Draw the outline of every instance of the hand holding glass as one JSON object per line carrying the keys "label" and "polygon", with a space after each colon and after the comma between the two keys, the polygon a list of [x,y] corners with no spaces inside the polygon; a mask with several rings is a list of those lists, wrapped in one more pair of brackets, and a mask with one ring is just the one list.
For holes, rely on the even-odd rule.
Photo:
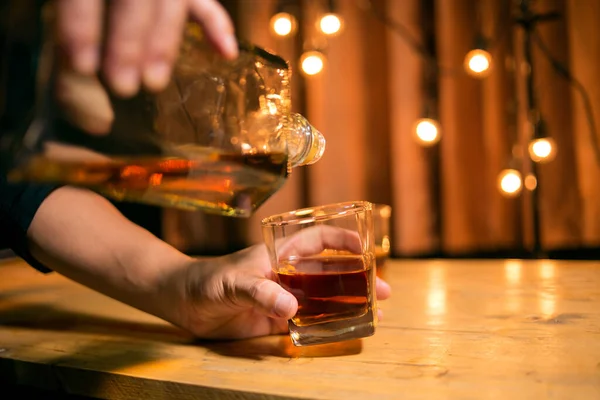
{"label": "hand holding glass", "polygon": [[329,343],[371,336],[375,333],[376,319],[375,274],[375,251],[371,202],[348,202],[298,210],[269,217],[262,221],[264,239],[269,253],[271,265],[279,283],[298,299],[298,312],[288,323],[291,339],[296,346]]}

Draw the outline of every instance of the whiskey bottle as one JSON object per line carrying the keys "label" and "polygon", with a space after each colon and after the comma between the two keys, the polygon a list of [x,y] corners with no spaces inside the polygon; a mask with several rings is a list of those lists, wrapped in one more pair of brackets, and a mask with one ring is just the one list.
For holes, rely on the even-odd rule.
{"label": "whiskey bottle", "polygon": [[[283,185],[293,168],[311,164],[319,160],[325,150],[325,139],[303,116],[291,112],[290,66],[281,57],[251,44],[240,44],[240,55],[235,61],[227,61],[216,54],[204,39],[200,26],[188,23],[170,82],[164,91],[157,93],[142,91],[132,98],[115,97],[98,76],[83,76],[61,67],[60,52],[55,51],[52,2],[48,2],[38,15],[39,23],[18,23],[25,13],[14,12],[5,21],[7,59],[3,61],[2,82],[7,83],[0,113],[0,168],[10,182],[48,182],[86,187],[110,198],[231,216],[248,217]],[[29,94],[30,102],[22,100],[23,93]],[[17,5],[31,2],[8,1]],[[15,79],[21,84],[15,88]]]}

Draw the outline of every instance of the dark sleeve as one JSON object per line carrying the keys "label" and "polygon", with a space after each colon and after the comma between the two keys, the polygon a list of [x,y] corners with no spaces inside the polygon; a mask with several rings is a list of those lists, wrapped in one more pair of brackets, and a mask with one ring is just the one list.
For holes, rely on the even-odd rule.
{"label": "dark sleeve", "polygon": [[29,250],[27,236],[27,231],[35,215],[41,204],[47,197],[57,186],[48,185],[26,184],[15,184],[6,182],[6,178],[0,174],[0,248],[9,248],[33,267],[42,272],[46,273],[51,271],[32,256]]}

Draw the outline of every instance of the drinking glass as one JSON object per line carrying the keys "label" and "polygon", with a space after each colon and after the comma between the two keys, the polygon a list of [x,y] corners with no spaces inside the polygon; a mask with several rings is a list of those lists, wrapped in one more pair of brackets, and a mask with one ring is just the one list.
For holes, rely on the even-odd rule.
{"label": "drinking glass", "polygon": [[301,346],[330,343],[372,336],[376,329],[375,262],[375,250],[372,213],[372,203],[359,201],[339,203],[302,209],[271,216],[262,221],[263,234],[270,258],[271,265],[279,283],[298,300],[298,311],[288,322],[290,335],[294,345]]}
{"label": "drinking glass", "polygon": [[385,264],[390,254],[390,242],[391,244],[390,236],[391,226],[390,228],[392,207],[386,204],[373,204],[373,218],[374,232],[375,250],[376,258],[377,276],[382,277],[382,272],[383,274]]}

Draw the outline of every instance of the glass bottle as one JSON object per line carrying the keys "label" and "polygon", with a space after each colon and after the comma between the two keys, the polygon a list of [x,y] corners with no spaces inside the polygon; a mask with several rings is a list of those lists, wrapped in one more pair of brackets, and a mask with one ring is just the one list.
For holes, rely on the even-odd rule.
{"label": "glass bottle", "polygon": [[[8,31],[13,44],[27,43],[35,81],[33,101],[29,112],[3,109],[0,139],[0,161],[9,181],[49,182],[87,187],[111,198],[190,210],[198,210],[230,216],[248,216],[280,188],[294,167],[312,164],[320,159],[325,149],[325,139],[303,116],[291,112],[290,67],[283,59],[256,46],[241,43],[239,58],[228,62],[215,53],[204,40],[200,27],[192,23],[187,25],[179,55],[168,87],[159,93],[142,92],[129,99],[115,97],[105,86],[99,76],[81,76],[60,67],[60,58],[54,50],[52,8],[47,6],[41,16],[43,31],[39,32],[40,43],[35,46],[35,34],[13,23]],[[25,72],[9,67],[2,72],[6,82]],[[8,99],[16,93],[8,91]]]}

